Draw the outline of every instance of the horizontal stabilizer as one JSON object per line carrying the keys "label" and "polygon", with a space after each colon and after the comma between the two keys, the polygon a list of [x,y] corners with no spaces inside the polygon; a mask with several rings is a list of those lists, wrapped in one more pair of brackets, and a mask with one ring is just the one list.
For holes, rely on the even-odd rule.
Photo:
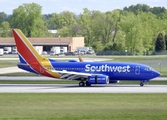
{"label": "horizontal stabilizer", "polygon": [[18,63],[17,65],[22,66],[30,66],[30,65],[22,63]]}

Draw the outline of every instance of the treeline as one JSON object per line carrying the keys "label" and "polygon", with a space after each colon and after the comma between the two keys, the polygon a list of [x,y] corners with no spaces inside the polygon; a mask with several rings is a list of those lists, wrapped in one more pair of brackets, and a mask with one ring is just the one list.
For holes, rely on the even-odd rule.
{"label": "treeline", "polygon": [[135,5],[132,5],[128,7],[124,7],[123,10],[126,11],[130,11],[136,14],[137,16],[138,12],[138,11],[145,12],[150,12],[154,14],[158,17],[162,17],[164,12],[166,11],[166,8],[164,7],[151,7],[145,4],[139,4]]}
{"label": "treeline", "polygon": [[[76,15],[69,11],[64,11],[58,14],[56,12],[51,14],[43,15],[41,14],[42,8],[41,6],[35,3],[29,4],[24,4],[13,10],[13,15],[8,15],[3,12],[0,12],[0,37],[10,37],[12,36],[11,32],[11,28],[18,28],[22,30],[24,34],[28,37],[59,37],[57,36],[65,37],[72,37],[83,36],[85,39],[85,46],[91,46],[97,51],[116,51],[123,52],[127,51],[129,53],[138,55],[139,54],[143,54],[150,51],[154,51],[159,52],[167,49],[167,10],[163,7],[154,7],[152,8],[147,5],[143,4],[139,4],[126,7],[122,10],[118,9],[112,11],[104,12],[99,11],[95,10],[91,11],[86,8],[83,9],[83,13]],[[58,31],[55,35],[48,33],[48,29],[54,29]]]}

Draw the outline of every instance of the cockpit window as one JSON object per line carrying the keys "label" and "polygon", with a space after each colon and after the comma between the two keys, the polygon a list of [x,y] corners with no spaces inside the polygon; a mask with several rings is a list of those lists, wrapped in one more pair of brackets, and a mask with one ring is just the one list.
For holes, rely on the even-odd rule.
{"label": "cockpit window", "polygon": [[145,70],[147,71],[151,71],[153,69],[149,67],[146,67]]}

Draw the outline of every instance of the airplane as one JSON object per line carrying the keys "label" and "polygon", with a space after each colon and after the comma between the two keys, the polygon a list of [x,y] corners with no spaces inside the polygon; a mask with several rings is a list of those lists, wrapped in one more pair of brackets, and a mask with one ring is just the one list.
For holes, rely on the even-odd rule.
{"label": "airplane", "polygon": [[78,80],[79,82],[79,86],[81,87],[86,86],[90,86],[93,84],[105,84],[116,83],[120,80],[124,81],[125,80],[136,81],[140,81],[140,86],[143,86],[145,82],[149,82],[152,79],[156,77],[160,76],[160,73],[149,66],[144,64],[135,63],[129,62],[89,62],[83,61],[80,57],[80,61],[78,62],[74,60],[70,60],[67,62],[62,62],[51,59],[43,56],[39,54],[38,53],[30,42],[22,32],[20,29],[13,29],[12,31],[17,48],[19,59],[19,63],[17,64],[18,68],[37,74],[44,76],[60,79],[65,80]]}

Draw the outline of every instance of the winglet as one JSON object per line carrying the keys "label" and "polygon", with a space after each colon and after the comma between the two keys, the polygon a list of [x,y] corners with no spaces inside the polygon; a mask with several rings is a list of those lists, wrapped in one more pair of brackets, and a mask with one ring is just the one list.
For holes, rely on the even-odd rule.
{"label": "winglet", "polygon": [[80,62],[84,62],[81,56],[79,54],[78,57]]}

